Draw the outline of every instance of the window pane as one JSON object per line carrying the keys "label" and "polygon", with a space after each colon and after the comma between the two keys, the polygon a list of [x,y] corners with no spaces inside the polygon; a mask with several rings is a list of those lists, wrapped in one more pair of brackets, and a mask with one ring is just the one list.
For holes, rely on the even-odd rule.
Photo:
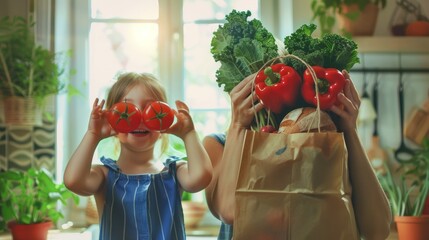
{"label": "window pane", "polygon": [[120,0],[122,1],[114,0],[91,0],[91,6],[92,18],[112,18],[135,19],[158,19],[158,0]]}
{"label": "window pane", "polygon": [[213,57],[210,51],[213,34],[224,20],[226,14],[230,13],[232,9],[241,10],[251,10],[253,19],[258,17],[258,0],[183,0],[183,16],[184,24],[183,28],[184,38],[184,81],[185,101],[190,107],[195,126],[201,137],[216,132],[221,132],[226,131],[230,119],[230,100],[228,96],[216,82],[216,70],[220,67],[219,63],[214,61]]}
{"label": "window pane", "polygon": [[229,108],[229,104],[226,100],[227,98],[217,84],[215,74],[216,70],[219,68],[219,64],[215,62],[210,51],[210,44],[213,31],[217,28],[218,24],[200,24],[184,24],[184,33],[185,73],[185,99],[191,108]]}
{"label": "window pane", "polygon": [[104,97],[104,91],[113,84],[114,78],[119,71],[126,71],[149,72],[157,75],[158,71],[158,54],[157,50],[158,46],[158,28],[157,24],[149,24],[127,23],[123,24],[117,23],[93,23],[91,27],[90,36],[90,69],[90,99],[95,99],[95,97]]}
{"label": "window pane", "polygon": [[231,112],[228,110],[206,111],[198,111],[192,110],[192,117],[195,125],[195,129],[198,131],[199,136],[203,137],[209,134],[217,132],[226,132],[229,125]]}
{"label": "window pane", "polygon": [[[252,16],[255,17],[257,16],[258,8],[258,0],[215,0],[211,1],[203,0],[183,0],[184,7],[183,16],[184,21],[187,22],[198,20],[206,20],[211,19],[223,20],[226,14],[232,11],[232,9],[241,10],[249,10],[252,12]],[[196,8],[199,11],[195,11]]]}

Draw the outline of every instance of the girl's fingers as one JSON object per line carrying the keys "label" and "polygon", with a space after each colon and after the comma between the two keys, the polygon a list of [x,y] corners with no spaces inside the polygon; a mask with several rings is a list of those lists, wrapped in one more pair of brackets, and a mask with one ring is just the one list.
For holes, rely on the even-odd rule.
{"label": "girl's fingers", "polygon": [[182,110],[189,112],[189,108],[183,101],[177,100],[175,101],[176,105],[176,106],[179,111]]}
{"label": "girl's fingers", "polygon": [[103,109],[105,102],[105,100],[103,99],[100,104],[100,108]]}
{"label": "girl's fingers", "polygon": [[93,108],[95,108],[98,104],[99,99],[97,98],[96,98],[93,103]]}
{"label": "girl's fingers", "polygon": [[99,105],[99,100],[97,97],[94,101],[93,105],[93,109],[97,109],[98,108],[102,109],[104,105],[105,101],[104,98],[100,103]]}

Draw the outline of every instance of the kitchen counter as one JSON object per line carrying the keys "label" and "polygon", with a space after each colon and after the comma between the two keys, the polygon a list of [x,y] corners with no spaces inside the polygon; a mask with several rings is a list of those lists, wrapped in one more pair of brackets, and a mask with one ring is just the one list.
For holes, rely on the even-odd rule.
{"label": "kitchen counter", "polygon": [[[72,228],[74,229],[64,230],[49,230],[47,240],[75,240],[79,239],[80,240],[92,240],[92,233],[83,228]],[[10,233],[0,233],[0,240],[12,240],[12,237]]]}
{"label": "kitchen counter", "polygon": [[217,237],[219,233],[220,226],[213,226],[209,225],[211,226],[200,226],[196,228],[192,229],[186,229],[186,234],[187,236],[202,237],[213,237],[217,238]]}
{"label": "kitchen counter", "polygon": [[387,239],[385,240],[398,240],[398,235],[396,231],[391,231],[391,232]]}
{"label": "kitchen counter", "polygon": [[[219,226],[200,226],[199,228],[187,230],[187,239],[197,240],[198,239],[214,240],[217,239],[217,236],[219,232]],[[398,235],[395,229],[392,229],[392,230],[390,234],[386,240],[398,240]]]}
{"label": "kitchen counter", "polygon": [[[92,232],[90,229],[82,229],[72,229],[64,231],[54,230],[50,230],[48,236],[48,240],[77,240],[75,239],[84,240],[89,240],[93,239]],[[219,226],[203,226],[193,229],[187,229],[187,239],[192,240],[216,240],[219,232]],[[4,234],[0,234],[0,240],[12,240],[11,234],[6,233],[2,233]],[[386,240],[398,240],[397,232],[393,230],[389,236]]]}

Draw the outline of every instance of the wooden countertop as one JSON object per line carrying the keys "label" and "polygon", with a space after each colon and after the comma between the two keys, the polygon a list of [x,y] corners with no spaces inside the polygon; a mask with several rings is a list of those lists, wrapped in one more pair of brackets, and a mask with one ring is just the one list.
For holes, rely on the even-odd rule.
{"label": "wooden countertop", "polygon": [[391,231],[391,232],[387,239],[385,240],[398,240],[398,235],[396,231]]}
{"label": "wooden countertop", "polygon": [[[88,240],[92,239],[91,233],[83,230],[84,229],[73,229],[66,231],[50,230],[48,240],[56,240],[79,239],[88,239]],[[197,239],[194,237],[206,237],[203,239],[207,239],[211,237],[217,237],[219,230],[219,226],[203,226],[193,229],[187,229],[187,235],[194,238],[191,239]],[[389,236],[386,240],[398,240],[398,236],[396,231],[393,229]],[[12,240],[11,236],[7,233],[0,233],[0,240]]]}
{"label": "wooden countertop", "polygon": [[[71,229],[62,231],[53,229],[48,231],[48,239],[46,240],[77,240],[75,239],[84,240],[92,240],[92,234],[84,229],[80,228],[73,228]],[[10,233],[0,233],[0,240],[12,240],[12,237]]]}
{"label": "wooden countertop", "polygon": [[[189,229],[186,231],[188,236],[218,236],[219,230],[219,226],[201,226],[194,229]],[[398,240],[398,235],[396,231],[396,229],[392,228],[391,232],[387,239],[385,240]]]}

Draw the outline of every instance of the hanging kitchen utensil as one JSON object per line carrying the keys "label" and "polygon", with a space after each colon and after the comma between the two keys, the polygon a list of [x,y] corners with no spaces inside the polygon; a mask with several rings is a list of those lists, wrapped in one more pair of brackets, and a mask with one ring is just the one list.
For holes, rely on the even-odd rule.
{"label": "hanging kitchen utensil", "polygon": [[373,121],[376,117],[376,113],[375,111],[369,95],[367,91],[367,85],[368,87],[366,72],[364,72],[363,95],[362,93],[361,100],[361,104],[360,109],[358,115],[358,122],[361,123],[369,123]]}
{"label": "hanging kitchen utensil", "polygon": [[409,13],[415,15],[416,19],[419,20],[423,20],[427,21],[429,20],[427,16],[422,13],[420,3],[416,0],[397,0],[397,4],[403,9]]}
{"label": "hanging kitchen utensil", "polygon": [[400,128],[401,134],[400,145],[398,149],[394,153],[396,160],[402,163],[406,162],[411,158],[414,153],[414,151],[406,146],[404,136],[404,94],[403,79],[403,74],[404,73],[400,72],[398,91],[400,114]]}
{"label": "hanging kitchen utensil", "polygon": [[386,151],[380,146],[380,142],[378,132],[378,115],[379,117],[378,108],[378,89],[379,85],[378,80],[378,75],[376,75],[375,82],[373,86],[372,99],[375,114],[374,123],[372,139],[371,145],[367,152],[367,154],[373,168],[377,173],[384,174],[386,173],[385,165],[388,159]]}
{"label": "hanging kitchen utensil", "polygon": [[429,138],[429,92],[428,95],[422,106],[413,109],[413,110],[408,121],[406,121],[404,131],[405,137],[412,142],[416,144],[421,146],[424,138],[427,137]]}

